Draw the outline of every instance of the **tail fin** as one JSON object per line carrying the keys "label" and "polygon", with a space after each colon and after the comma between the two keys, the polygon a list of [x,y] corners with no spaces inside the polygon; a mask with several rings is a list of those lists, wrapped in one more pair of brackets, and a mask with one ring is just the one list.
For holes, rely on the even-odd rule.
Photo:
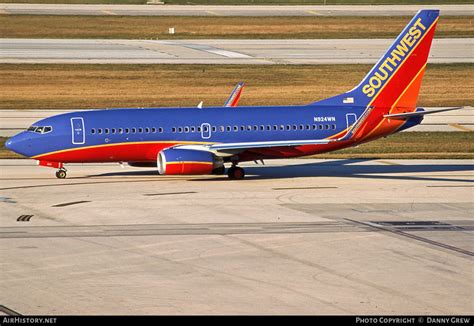
{"label": "tail fin", "polygon": [[413,112],[416,108],[416,104],[433,37],[439,14],[439,10],[420,10],[408,24],[387,51],[364,78],[358,86],[346,93],[313,103],[319,105],[358,106],[366,107],[371,106],[392,109],[396,107],[408,109]]}

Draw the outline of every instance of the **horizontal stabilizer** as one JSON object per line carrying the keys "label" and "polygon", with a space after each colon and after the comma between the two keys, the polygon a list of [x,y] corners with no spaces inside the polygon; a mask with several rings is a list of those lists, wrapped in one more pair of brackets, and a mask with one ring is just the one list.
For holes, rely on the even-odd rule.
{"label": "horizontal stabilizer", "polygon": [[408,119],[414,117],[418,117],[423,116],[427,114],[430,114],[442,112],[456,110],[464,108],[462,107],[455,107],[451,108],[447,108],[432,110],[427,111],[423,110],[418,111],[414,112],[405,113],[391,114],[384,115],[384,118],[397,119],[402,119],[400,120]]}

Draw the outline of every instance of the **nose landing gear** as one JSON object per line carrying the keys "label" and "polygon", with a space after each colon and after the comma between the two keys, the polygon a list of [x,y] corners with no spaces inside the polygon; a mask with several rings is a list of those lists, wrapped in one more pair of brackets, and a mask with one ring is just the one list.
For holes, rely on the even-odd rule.
{"label": "nose landing gear", "polygon": [[37,163],[40,166],[48,167],[53,168],[58,168],[58,170],[56,172],[56,177],[60,179],[65,179],[67,175],[67,171],[62,162],[50,161],[42,160],[38,160]]}

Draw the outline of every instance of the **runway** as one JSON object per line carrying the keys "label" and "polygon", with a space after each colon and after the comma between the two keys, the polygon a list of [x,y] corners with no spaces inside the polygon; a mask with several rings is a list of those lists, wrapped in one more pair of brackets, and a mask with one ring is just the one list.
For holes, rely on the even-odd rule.
{"label": "runway", "polygon": [[470,16],[474,15],[471,5],[377,5],[373,6],[367,5],[328,5],[292,6],[266,5],[262,6],[254,5],[225,6],[201,5],[110,5],[102,4],[98,5],[92,4],[88,5],[80,4],[26,4],[0,3],[0,14],[23,15],[110,15],[133,16],[245,16],[411,16],[421,9],[440,9],[443,16]]}
{"label": "runway", "polygon": [[[351,39],[347,40],[333,39],[296,40],[292,39],[274,40],[225,40],[221,39],[207,40],[146,40],[76,39],[7,39],[0,39],[0,63],[66,63],[83,64],[87,63],[130,64],[336,64],[375,63],[383,54],[393,40],[385,39]],[[428,63],[473,63],[474,38],[447,38],[434,40]]]}
{"label": "runway", "polygon": [[[461,110],[451,111],[430,115],[426,115],[421,125],[408,129],[407,132],[416,131],[474,131],[474,107],[466,107]],[[69,112],[78,111],[73,109],[69,110],[0,110],[0,137],[10,137],[24,130],[37,121],[51,116]],[[426,110],[440,109],[427,107]]]}
{"label": "runway", "polygon": [[469,314],[472,310],[471,300],[458,300],[471,297],[473,292],[474,160],[311,160],[310,159],[267,161],[265,166],[244,164],[249,179],[229,182],[225,176],[158,176],[153,169],[122,168],[114,164],[69,165],[68,180],[55,179],[53,169],[38,167],[31,160],[0,160],[0,294],[2,306],[21,314],[270,314]]}

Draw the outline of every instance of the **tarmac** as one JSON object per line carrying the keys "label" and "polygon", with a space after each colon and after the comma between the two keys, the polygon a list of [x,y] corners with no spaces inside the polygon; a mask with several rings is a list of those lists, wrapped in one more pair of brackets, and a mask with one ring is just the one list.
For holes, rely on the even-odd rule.
{"label": "tarmac", "polygon": [[[462,109],[458,110],[439,113],[425,116],[422,124],[406,130],[406,132],[415,131],[440,131],[444,132],[463,131],[474,131],[474,107],[467,106]],[[65,110],[46,110],[24,109],[18,110],[8,109],[0,110],[0,137],[10,137],[24,130],[39,120],[55,115],[71,112],[78,111],[77,109]],[[441,109],[440,107],[426,107],[425,109],[430,110]]]}
{"label": "tarmac", "polygon": [[3,312],[44,315],[79,314],[285,314],[468,315],[472,313],[473,301],[474,160],[327,160],[299,159],[267,161],[265,166],[246,163],[247,179],[240,181],[229,181],[226,176],[158,176],[155,169],[122,168],[117,164],[69,165],[67,179],[56,179],[53,169],[35,166],[33,160],[0,160],[0,300]]}
{"label": "tarmac", "polygon": [[421,9],[440,9],[443,16],[470,16],[474,15],[472,4],[440,5],[364,5],[311,5],[307,6],[289,5],[245,5],[233,6],[197,5],[145,5],[69,4],[34,4],[0,3],[0,14],[23,15],[96,15],[105,16],[109,15],[132,16],[224,16],[411,16]]}
{"label": "tarmac", "polygon": [[[392,39],[322,39],[300,40],[291,39],[261,40],[249,39],[169,40],[131,40],[109,39],[15,39],[2,38],[0,42],[0,63],[40,63],[105,64],[355,64],[375,64],[394,40]],[[446,38],[434,40],[428,63],[473,63],[474,38]]]}

